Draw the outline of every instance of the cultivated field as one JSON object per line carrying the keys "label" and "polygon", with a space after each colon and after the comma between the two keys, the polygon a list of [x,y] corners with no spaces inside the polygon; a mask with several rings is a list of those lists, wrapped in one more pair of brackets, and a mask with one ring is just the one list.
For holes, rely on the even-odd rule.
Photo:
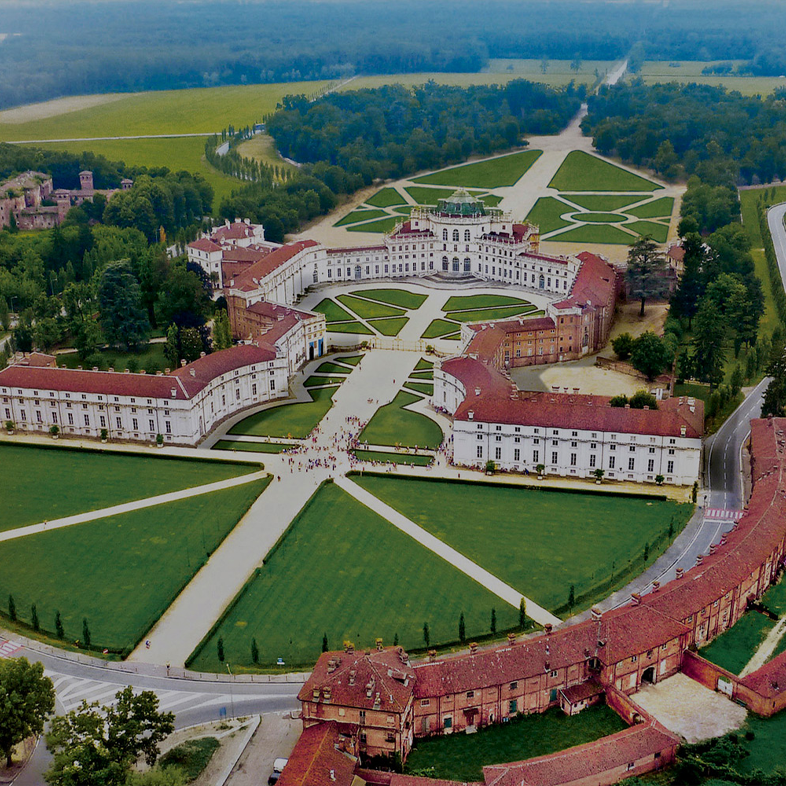
{"label": "cultivated field", "polygon": [[229,461],[203,461],[54,447],[41,447],[0,443],[0,463],[3,468],[3,512],[0,518],[0,531],[42,522],[235,477],[258,470],[257,466]]}
{"label": "cultivated field", "polygon": [[[646,84],[670,82],[693,83],[725,87],[730,90],[735,90],[745,95],[767,95],[779,88],[786,86],[786,78],[779,76],[767,77],[749,76],[705,75],[701,74],[703,67],[714,64],[713,62],[697,61],[646,61],[643,66],[640,74]],[[731,62],[735,66],[743,61],[724,61]],[[631,78],[629,73],[626,78]]]}
{"label": "cultivated field", "polygon": [[83,618],[88,622],[93,647],[127,653],[141,639],[231,530],[269,482],[265,479],[185,500],[0,543],[0,597],[13,595],[19,620],[30,624],[35,603],[42,630],[54,634],[56,612],[60,610],[66,641],[83,640]]}
{"label": "cultivated field", "polygon": [[609,592],[612,574],[618,576],[613,583],[618,584],[643,569],[643,549],[648,544],[648,564],[668,547],[668,531],[671,523],[673,537],[681,531],[692,513],[693,506],[674,502],[604,495],[543,491],[516,487],[370,476],[354,477],[355,482],[504,581],[549,610],[557,612],[568,601],[569,587],[573,584],[578,605],[585,607]]}
{"label": "cultivated field", "polygon": [[[428,622],[432,646],[458,639],[458,621],[463,611],[468,636],[479,636],[489,632],[491,609],[495,607],[499,631],[516,625],[519,613],[332,484],[326,484],[315,494],[220,623],[189,664],[192,669],[216,671],[225,669],[217,658],[217,639],[223,638],[225,656],[234,668],[252,667],[251,640],[256,639],[262,667],[272,667],[280,656],[289,669],[312,664],[321,654],[324,635],[330,648],[341,648],[348,639],[358,648],[372,647],[377,636],[389,645],[396,641],[407,649],[424,648],[423,625]],[[385,588],[385,592],[369,592],[371,585]]]}

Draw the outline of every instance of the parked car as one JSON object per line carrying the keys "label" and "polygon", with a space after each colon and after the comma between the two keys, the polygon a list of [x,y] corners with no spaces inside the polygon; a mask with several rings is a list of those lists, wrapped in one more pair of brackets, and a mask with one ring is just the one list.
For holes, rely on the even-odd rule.
{"label": "parked car", "polygon": [[288,761],[286,758],[278,758],[274,760],[273,771],[268,779],[268,786],[274,786],[277,782],[282,772]]}

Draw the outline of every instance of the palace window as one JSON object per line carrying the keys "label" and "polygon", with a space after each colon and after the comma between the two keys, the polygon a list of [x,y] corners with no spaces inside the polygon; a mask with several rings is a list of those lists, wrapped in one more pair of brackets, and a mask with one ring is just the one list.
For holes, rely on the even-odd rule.
{"label": "palace window", "polygon": [[635,466],[635,458],[630,457],[628,463],[628,470],[630,471],[634,470]]}

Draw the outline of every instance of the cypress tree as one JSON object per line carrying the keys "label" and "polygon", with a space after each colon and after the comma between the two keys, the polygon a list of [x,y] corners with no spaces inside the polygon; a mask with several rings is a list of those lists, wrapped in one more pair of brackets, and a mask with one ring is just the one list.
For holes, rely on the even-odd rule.
{"label": "cypress tree", "polygon": [[394,635],[393,645],[396,646],[398,645],[399,637],[397,631]]}
{"label": "cypress tree", "polygon": [[430,632],[428,622],[424,622],[423,627],[423,637],[426,648],[430,646]]}
{"label": "cypress tree", "polygon": [[223,638],[219,637],[217,644],[217,652],[218,660],[223,663],[224,659],[224,647]]}
{"label": "cypress tree", "polygon": [[497,623],[496,612],[495,608],[492,608],[491,613],[491,617],[490,630],[493,635],[497,632]]}
{"label": "cypress tree", "polygon": [[522,597],[520,602],[519,613],[519,626],[523,631],[527,628],[526,605],[526,600]]}
{"label": "cypress tree", "polygon": [[86,649],[91,646],[91,636],[89,628],[87,619],[83,617],[83,627],[82,631],[83,639]]}
{"label": "cypress tree", "polygon": [[62,623],[60,611],[58,610],[55,617],[55,628],[56,634],[59,639],[64,639],[64,628]]}
{"label": "cypress tree", "polygon": [[460,615],[458,632],[459,634],[459,639],[462,643],[466,641],[465,619],[463,611]]}
{"label": "cypress tree", "polygon": [[9,617],[14,623],[17,619],[17,616],[15,602],[13,596],[9,594],[8,601],[8,609]]}
{"label": "cypress tree", "polygon": [[259,663],[259,652],[257,643],[255,638],[252,638],[251,647],[251,655],[252,661],[255,665]]}
{"label": "cypress tree", "polygon": [[40,625],[37,610],[36,604],[33,604],[31,610],[31,619],[33,628],[36,632],[40,631]]}
{"label": "cypress tree", "polygon": [[328,638],[326,633],[327,632],[323,633],[322,644],[322,652],[327,652],[329,649],[328,642]]}
{"label": "cypress tree", "polygon": [[568,606],[572,609],[575,604],[575,585],[571,584],[569,589]]}

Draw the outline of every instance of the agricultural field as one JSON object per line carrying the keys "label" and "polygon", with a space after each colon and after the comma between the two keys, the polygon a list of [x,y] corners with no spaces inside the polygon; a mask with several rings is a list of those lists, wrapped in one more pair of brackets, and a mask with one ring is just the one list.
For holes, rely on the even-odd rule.
{"label": "agricultural field", "polygon": [[[266,479],[184,500],[0,543],[0,595],[14,598],[19,620],[30,625],[33,603],[44,632],[55,632],[55,615],[59,610],[67,641],[83,640],[83,620],[87,619],[93,647],[127,654],[151,627],[229,533],[270,481]],[[39,468],[36,477],[44,477]]]}
{"label": "agricultural field", "polygon": [[359,440],[372,445],[414,447],[436,449],[441,443],[444,437],[440,426],[425,415],[405,409],[421,400],[421,396],[401,390],[390,403],[379,408],[360,435]]}
{"label": "agricultural field", "polygon": [[[463,612],[468,636],[478,636],[488,632],[492,607],[496,610],[499,631],[517,625],[518,612],[403,533],[330,482],[322,486],[292,524],[283,538],[229,609],[214,632],[188,662],[191,669],[215,671],[225,668],[217,659],[217,639],[222,637],[226,659],[236,668],[252,668],[251,642],[257,640],[260,667],[272,667],[280,656],[290,669],[311,664],[320,656],[324,635],[330,648],[339,648],[348,639],[358,648],[371,647],[378,636],[387,644],[397,642],[408,649],[424,648],[423,625],[428,622],[432,646],[458,639],[458,619]],[[368,592],[368,578],[372,573],[377,584],[388,588],[389,593]]]}
{"label": "agricultural field", "polygon": [[[646,61],[637,77],[641,76],[646,84],[669,82],[692,83],[723,87],[737,91],[744,95],[768,95],[777,89],[786,86],[786,78],[781,76],[769,77],[729,75],[702,75],[703,68],[718,62],[696,61]],[[745,61],[723,61],[732,63],[735,67]],[[630,78],[629,73],[625,78]]]}
{"label": "agricultural field", "polygon": [[354,477],[356,483],[536,602],[555,613],[567,602],[569,588],[573,584],[578,605],[583,607],[608,594],[609,589],[642,570],[645,546],[648,552],[648,565],[665,550],[670,540],[680,532],[692,514],[693,506],[665,500],[641,499],[614,495],[580,494],[504,486],[370,476]]}
{"label": "agricultural field", "polygon": [[266,165],[279,168],[279,170],[287,170],[294,171],[296,167],[283,159],[277,152],[273,138],[266,133],[260,133],[245,141],[236,146],[235,149],[241,156],[254,159]]}
{"label": "agricultural field", "polygon": [[566,716],[558,707],[542,713],[512,718],[509,723],[490,726],[480,729],[474,735],[455,734],[418,740],[407,759],[405,772],[441,779],[469,783],[483,780],[482,766],[522,760],[545,755],[590,742],[625,729],[628,725],[607,705],[595,705],[574,716]]}
{"label": "agricultural field", "polygon": [[228,461],[193,460],[58,447],[43,447],[2,443],[0,447],[0,463],[3,467],[3,514],[0,518],[0,531],[26,526],[162,494],[228,479],[259,470],[257,465]]}

